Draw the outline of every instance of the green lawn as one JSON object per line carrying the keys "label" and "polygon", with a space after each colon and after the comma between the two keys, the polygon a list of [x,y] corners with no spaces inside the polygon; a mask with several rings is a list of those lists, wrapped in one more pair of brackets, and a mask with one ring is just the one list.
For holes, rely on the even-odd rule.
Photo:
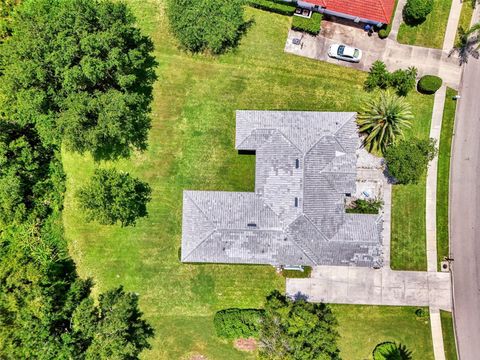
{"label": "green lawn", "polygon": [[386,341],[392,341],[406,345],[412,351],[413,359],[424,360],[434,360],[430,326],[427,307],[427,317],[419,318],[414,314],[417,308],[409,307],[373,306],[331,305],[338,320],[341,337],[339,342],[342,360],[370,360],[373,349],[379,343]]}
{"label": "green lawn", "polygon": [[444,345],[445,356],[446,360],[457,360],[456,344],[454,330],[454,326],[453,322],[452,313],[445,311],[441,311],[441,317],[442,329]]}
{"label": "green lawn", "polygon": [[449,190],[450,159],[451,155],[451,145],[454,128],[456,105],[456,101],[451,98],[457,94],[455,90],[448,88],[447,90],[443,115],[440,141],[438,145],[439,149],[438,159],[437,180],[437,206],[436,211],[437,249],[438,263],[440,264],[444,257],[449,255],[449,237],[448,218]]}
{"label": "green lawn", "polygon": [[[97,291],[123,284],[127,290],[139,292],[141,309],[157,332],[151,349],[142,356],[146,359],[187,359],[194,354],[203,354],[209,359],[250,359],[254,356],[234,350],[230,343],[215,338],[212,320],[216,310],[232,307],[260,307],[267,293],[274,289],[284,290],[284,278],[268,266],[202,265],[181,264],[178,258],[181,230],[182,189],[242,191],[252,191],[254,187],[254,156],[237,155],[234,147],[235,109],[269,109],[355,111],[369,95],[362,90],[366,74],[353,70],[286,54],[283,50],[291,18],[248,8],[247,15],[255,20],[238,49],[217,58],[200,55],[189,55],[179,50],[168,31],[162,2],[155,0],[128,0],[143,30],[152,36],[156,47],[155,55],[159,63],[158,80],[155,85],[149,148],[145,153],[138,153],[128,160],[100,164],[128,171],[149,182],[153,191],[148,218],[140,220],[135,228],[124,228],[86,223],[74,199],[74,192],[93,174],[94,164],[90,157],[63,153],[67,187],[64,216],[65,232],[80,275],[94,277]],[[431,110],[431,101],[415,93],[409,99],[421,124]],[[344,338],[357,336],[346,325],[342,331]],[[383,317],[384,311],[371,310],[368,316]],[[365,348],[360,343],[358,352]]]}
{"label": "green lawn", "polygon": [[442,48],[452,0],[435,0],[433,3],[433,10],[422,24],[415,26],[410,26],[404,23],[401,24],[397,37],[397,41],[404,44],[435,48]]}
{"label": "green lawn", "polygon": [[[426,260],[426,229],[425,218],[426,196],[426,174],[417,184],[399,185],[394,185],[392,192],[392,216],[391,239],[391,268],[399,270],[426,270],[427,265]],[[424,139],[429,137],[431,119],[433,104],[433,95],[420,95],[416,92],[413,96],[421,98],[414,108],[416,114],[415,119],[412,123],[412,127],[405,132],[405,139],[416,137]]]}
{"label": "green lawn", "polygon": [[462,4],[462,6],[456,37],[456,43],[459,39],[459,34],[458,29],[462,28],[465,31],[469,29],[472,18],[474,7],[476,0],[464,0]]}

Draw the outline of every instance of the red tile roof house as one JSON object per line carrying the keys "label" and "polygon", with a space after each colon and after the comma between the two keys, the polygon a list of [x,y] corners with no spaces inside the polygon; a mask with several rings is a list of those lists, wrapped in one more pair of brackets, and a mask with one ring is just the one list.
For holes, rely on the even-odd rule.
{"label": "red tile roof house", "polygon": [[300,7],[343,18],[352,20],[356,22],[360,22],[379,26],[380,27],[391,22],[395,4],[395,0],[299,0],[297,4]]}

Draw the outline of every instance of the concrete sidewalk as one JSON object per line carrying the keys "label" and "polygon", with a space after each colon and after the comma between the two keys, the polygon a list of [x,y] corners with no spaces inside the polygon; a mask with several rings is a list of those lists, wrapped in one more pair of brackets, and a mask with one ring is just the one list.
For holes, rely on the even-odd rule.
{"label": "concrete sidewalk", "polygon": [[462,6],[462,0],[452,0],[452,4],[451,6],[444,39],[443,47],[443,51],[449,52],[454,47],[455,39],[460,17]]}
{"label": "concrete sidewalk", "polygon": [[295,298],[305,298],[309,301],[318,302],[348,304],[381,305],[414,306],[425,306],[452,311],[450,273],[430,272],[394,271],[385,267],[377,270],[369,268],[330,266],[318,266],[313,269],[311,278],[301,279],[286,279],[286,292],[288,296]]}
{"label": "concrete sidewalk", "polygon": [[[427,259],[427,270],[435,272],[438,268],[437,254],[436,211],[437,180],[438,156],[436,156],[430,163],[427,171],[426,190],[426,237]],[[436,141],[436,147],[439,147],[441,129],[446,92],[446,86],[442,86],[435,94],[431,125],[430,134],[429,136]]]}

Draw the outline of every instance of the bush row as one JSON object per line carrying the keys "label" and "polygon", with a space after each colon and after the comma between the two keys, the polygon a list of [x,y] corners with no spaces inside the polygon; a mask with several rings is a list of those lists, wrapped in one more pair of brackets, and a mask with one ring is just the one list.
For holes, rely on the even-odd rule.
{"label": "bush row", "polygon": [[378,214],[380,210],[384,203],[380,200],[372,199],[370,200],[358,199],[353,202],[352,207],[346,209],[347,214],[348,213],[373,214]]}
{"label": "bush row", "polygon": [[276,13],[283,15],[292,16],[294,13],[297,6],[297,2],[290,2],[290,3],[279,0],[249,0],[248,4],[252,7],[259,9]]}
{"label": "bush row", "polygon": [[295,30],[304,32],[308,33],[312,35],[317,35],[320,31],[323,15],[317,12],[313,12],[311,18],[306,18],[298,16],[293,16],[292,25],[292,29]]}
{"label": "bush row", "polygon": [[394,88],[397,94],[401,96],[406,96],[415,86],[417,73],[417,69],[413,67],[404,70],[400,69],[391,73],[386,69],[386,65],[381,61],[377,60],[372,65],[369,73],[364,85],[365,90],[372,91],[377,88],[384,89],[390,87]]}
{"label": "bush row", "polygon": [[264,310],[256,309],[243,309],[234,308],[218,311],[214,317],[214,326],[218,337],[230,339],[245,338],[253,337],[257,339],[260,322],[264,314]]}

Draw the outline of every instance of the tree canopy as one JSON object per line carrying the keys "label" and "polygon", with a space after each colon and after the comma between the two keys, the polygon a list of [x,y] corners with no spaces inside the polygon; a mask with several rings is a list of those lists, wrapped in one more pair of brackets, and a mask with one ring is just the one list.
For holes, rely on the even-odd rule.
{"label": "tree canopy", "polygon": [[146,205],[150,199],[151,190],[148,184],[141,181],[131,176],[127,173],[106,169],[100,169],[96,171],[89,184],[80,189],[77,195],[81,206],[86,212],[88,221],[94,220],[98,221],[102,224],[114,224],[119,221],[122,226],[135,225],[138,218],[147,216],[147,212]]}
{"label": "tree canopy", "polygon": [[395,178],[399,184],[417,183],[424,174],[428,166],[428,162],[434,158],[436,152],[434,139],[419,139],[415,138],[408,141],[403,140],[396,145],[386,149],[385,156],[389,173]]}
{"label": "tree canopy", "polygon": [[336,330],[336,320],[330,308],[325,304],[309,303],[303,300],[292,301],[277,291],[273,291],[267,298],[265,306],[265,314],[260,325],[259,343],[260,358],[274,360],[293,360],[300,359],[309,360],[319,359],[340,360],[339,351],[337,344],[338,334]]}
{"label": "tree canopy", "polygon": [[167,9],[167,13],[172,31],[178,39],[181,45],[186,49],[193,52],[197,52],[208,51],[215,54],[221,53],[230,47],[235,46],[245,31],[246,23],[244,19],[244,0],[232,0],[228,1],[220,0],[202,0],[198,1],[184,0],[168,0]]}
{"label": "tree canopy", "polygon": [[[98,88],[98,94],[110,86],[102,78],[86,80],[83,75],[103,66],[107,59],[95,61],[95,53],[102,54],[107,49],[94,48],[83,40],[94,34],[104,19],[110,18],[112,27],[107,32],[116,32],[116,17],[121,28],[126,11],[124,6],[106,1],[64,0],[26,0],[16,8],[10,25],[11,35],[1,46],[0,101],[2,110],[0,116],[0,355],[1,359],[96,359],[100,358],[135,359],[142,349],[148,348],[148,339],[153,336],[152,329],[142,318],[135,295],[116,289],[99,296],[99,305],[94,305],[91,295],[92,280],[79,278],[73,261],[69,256],[62,225],[62,210],[65,180],[58,146],[70,135],[60,127],[60,116],[69,109],[63,101],[73,94],[70,86],[85,90]],[[94,315],[86,323],[78,315],[83,312]],[[95,113],[87,119],[92,128],[97,127]],[[84,60],[93,60],[92,66],[83,68]],[[101,43],[110,37],[106,34],[96,39]],[[83,47],[91,52],[88,59],[84,57]],[[139,57],[149,57],[148,52],[138,52]],[[116,77],[114,67],[110,67],[110,75]],[[128,51],[125,47],[118,47],[117,52]],[[109,123],[109,114],[105,113],[105,124]],[[101,140],[108,144],[110,138],[106,137]],[[132,145],[125,141],[121,147]],[[71,69],[76,66],[80,69],[76,72]],[[111,124],[112,135],[116,125]],[[139,62],[151,60],[138,58]],[[146,100],[149,95],[147,82]],[[134,57],[135,51],[127,55]],[[129,93],[119,88],[119,92]]]}
{"label": "tree canopy", "polygon": [[11,37],[1,46],[3,75],[0,84],[1,97],[0,104],[2,110],[11,120],[21,124],[33,124],[45,144],[58,145],[62,142],[71,150],[81,153],[90,151],[96,159],[105,159],[128,155],[132,149],[145,149],[150,120],[148,115],[152,96],[152,85],[155,78],[154,68],[156,64],[152,55],[153,45],[150,39],[142,34],[134,25],[134,18],[124,3],[117,2],[88,0],[26,0],[14,13],[11,25]]}

